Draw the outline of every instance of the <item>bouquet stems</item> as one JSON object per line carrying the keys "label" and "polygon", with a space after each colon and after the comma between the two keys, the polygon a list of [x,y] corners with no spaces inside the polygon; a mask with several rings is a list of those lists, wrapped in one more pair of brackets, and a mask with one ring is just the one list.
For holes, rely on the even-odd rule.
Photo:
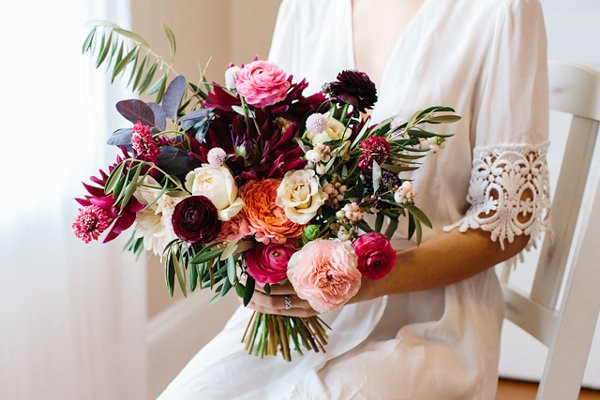
{"label": "bouquet stems", "polygon": [[254,312],[249,320],[243,335],[242,340],[249,354],[253,354],[261,358],[265,356],[275,356],[280,352],[284,360],[291,361],[290,343],[294,345],[294,349],[301,355],[303,354],[298,340],[298,336],[304,347],[317,352],[324,352],[328,336],[324,327],[330,328],[317,316],[302,318],[267,314]]}

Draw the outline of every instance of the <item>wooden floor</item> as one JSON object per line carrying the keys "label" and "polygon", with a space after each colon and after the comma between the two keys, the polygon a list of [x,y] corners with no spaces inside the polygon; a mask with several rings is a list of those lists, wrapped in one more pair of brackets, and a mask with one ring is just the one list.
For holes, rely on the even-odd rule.
{"label": "wooden floor", "polygon": [[[537,384],[533,383],[500,379],[496,400],[534,400],[537,389]],[[579,397],[579,400],[600,400],[600,391],[592,390],[582,390]]]}

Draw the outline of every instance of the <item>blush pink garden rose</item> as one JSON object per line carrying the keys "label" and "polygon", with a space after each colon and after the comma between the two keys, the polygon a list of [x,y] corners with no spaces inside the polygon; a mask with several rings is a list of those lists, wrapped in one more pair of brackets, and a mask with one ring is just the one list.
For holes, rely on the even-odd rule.
{"label": "blush pink garden rose", "polygon": [[361,274],[357,267],[357,257],[350,243],[337,240],[316,239],[308,243],[300,250],[293,254],[288,263],[288,278],[299,297],[308,301],[311,307],[320,313],[331,311],[340,307],[357,294],[361,284]]}
{"label": "blush pink garden rose", "polygon": [[243,66],[237,75],[236,84],[236,91],[244,98],[247,103],[256,107],[263,107],[270,106],[285,99],[288,91],[291,86],[286,73],[275,64],[267,61],[257,60]]}
{"label": "blush pink garden rose", "polygon": [[272,243],[265,245],[260,243],[246,254],[245,260],[248,268],[247,273],[254,278],[262,287],[267,283],[271,285],[280,283],[287,279],[287,268],[289,259],[295,250],[292,246]]}
{"label": "blush pink garden rose", "polygon": [[374,280],[381,279],[390,272],[394,265],[397,257],[395,250],[392,247],[388,238],[384,235],[378,232],[370,232],[360,236],[352,245],[358,257],[358,269],[365,278]]}

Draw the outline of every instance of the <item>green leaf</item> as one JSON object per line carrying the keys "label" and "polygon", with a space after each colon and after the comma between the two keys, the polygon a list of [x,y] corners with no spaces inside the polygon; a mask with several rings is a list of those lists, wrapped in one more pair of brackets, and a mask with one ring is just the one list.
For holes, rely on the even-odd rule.
{"label": "green leaf", "polygon": [[96,68],[97,68],[102,64],[109,52],[111,46],[112,38],[112,32],[111,32],[108,37],[108,41],[105,41],[105,35],[102,36],[102,38],[100,46],[100,52],[97,59],[96,64]]}
{"label": "green leaf", "polygon": [[421,222],[425,225],[430,228],[432,228],[432,224],[428,217],[426,216],[424,212],[417,207],[411,204],[410,204],[406,206],[406,208],[416,219],[417,220]]}
{"label": "green leaf", "polygon": [[225,249],[225,247],[221,247],[219,248],[206,251],[203,251],[198,254],[192,259],[191,263],[196,264],[198,264],[212,260],[220,256],[221,254]]}
{"label": "green leaf", "polygon": [[[114,65],[117,66],[120,64],[123,58],[124,48],[124,44],[125,43],[121,42]],[[114,72],[116,71],[116,66],[111,77],[111,83],[113,83],[115,78],[118,75]]]}
{"label": "green leaf", "polygon": [[135,170],[134,175],[120,203],[121,210],[125,207],[129,202],[131,198],[135,192],[138,186],[138,179],[140,175],[142,165],[140,163],[134,167]]}
{"label": "green leaf", "polygon": [[236,272],[236,264],[235,260],[233,256],[229,256],[227,259],[227,271],[228,279],[231,284],[235,283],[237,279]]}
{"label": "green leaf", "polygon": [[189,264],[188,267],[188,281],[190,293],[194,291],[197,285],[198,279],[198,269],[196,264]]}
{"label": "green leaf", "polygon": [[221,288],[220,293],[221,296],[225,296],[229,290],[233,287],[232,283],[228,280],[225,280]]}
{"label": "green leaf", "polygon": [[147,94],[152,94],[156,93],[156,103],[160,103],[164,94],[166,87],[166,83],[168,75],[168,71],[166,73],[162,75],[148,91]]}
{"label": "green leaf", "polygon": [[131,50],[117,63],[115,67],[112,75],[111,82],[114,81],[114,80],[137,55],[139,51],[139,46],[136,46]]}
{"label": "green leaf", "polygon": [[417,245],[420,245],[422,238],[422,230],[421,223],[419,220],[415,220],[415,225],[416,241]]}
{"label": "green leaf", "polygon": [[119,27],[116,27],[112,30],[115,32],[137,43],[146,47],[150,47],[146,40],[139,35],[133,32],[123,29]]}
{"label": "green leaf", "polygon": [[186,296],[187,298],[187,293],[185,277],[184,269],[180,262],[178,253],[179,252],[175,253],[172,252],[172,258],[176,276],[178,281],[178,283],[185,298]]}
{"label": "green leaf", "polygon": [[221,260],[225,260],[229,258],[232,254],[234,254],[238,247],[238,243],[240,242],[232,242],[228,244],[226,248],[220,256]]}
{"label": "green leaf", "polygon": [[171,57],[171,59],[173,59],[175,55],[176,51],[176,41],[175,36],[173,32],[169,26],[163,23],[161,25],[164,33],[167,39],[168,39]]}
{"label": "green leaf", "polygon": [[237,282],[235,286],[235,289],[237,294],[239,298],[243,298],[244,296],[245,288],[241,283]]}
{"label": "green leaf", "polygon": [[357,227],[365,232],[373,232],[373,230],[368,224],[365,220],[360,220],[355,223]]}
{"label": "green leaf", "polygon": [[254,292],[255,286],[255,282],[254,278],[249,275],[247,275],[247,279],[246,284],[244,290],[243,302],[244,306],[248,305],[251,299]]}
{"label": "green leaf", "polygon": [[374,230],[378,232],[381,232],[382,227],[384,218],[384,214],[380,212],[377,215],[375,223],[375,228]]}
{"label": "green leaf", "polygon": [[389,238],[387,239],[391,239],[395,232],[398,226],[398,220],[396,219],[390,219],[390,221],[385,232],[385,236]]}
{"label": "green leaf", "polygon": [[433,116],[424,120],[423,122],[432,123],[432,124],[449,123],[453,123],[458,121],[462,118],[460,116],[451,114],[452,115],[439,115]]}
{"label": "green leaf", "polygon": [[171,253],[170,252],[167,254],[167,258],[165,264],[165,279],[167,287],[171,296],[171,298],[174,294],[174,285],[175,271],[174,267]]}
{"label": "green leaf", "polygon": [[218,301],[223,297],[221,293],[220,292],[218,293],[210,299],[208,303],[209,305],[214,304]]}
{"label": "green leaf", "polygon": [[82,54],[85,54],[92,46],[94,37],[95,37],[96,32],[96,28],[93,28],[88,34],[85,39],[82,46]]}
{"label": "green leaf", "polygon": [[150,67],[146,73],[146,74],[138,89],[139,93],[144,93],[151,83],[152,81],[158,66],[159,62],[155,61]]}
{"label": "green leaf", "polygon": [[93,26],[95,27],[100,26],[109,28],[114,29],[118,28],[118,25],[110,21],[106,20],[91,20],[86,23],[87,26]]}
{"label": "green leaf", "polygon": [[141,64],[138,68],[135,79],[133,85],[132,90],[135,91],[140,83],[147,63],[148,61],[148,57],[146,54],[142,60]]}
{"label": "green leaf", "polygon": [[408,239],[411,239],[414,233],[415,229],[415,222],[414,217],[410,212],[408,215]]}
{"label": "green leaf", "polygon": [[104,189],[105,194],[111,193],[112,190],[118,181],[119,177],[120,178],[124,168],[124,162],[121,162],[117,167],[113,169],[106,182]]}

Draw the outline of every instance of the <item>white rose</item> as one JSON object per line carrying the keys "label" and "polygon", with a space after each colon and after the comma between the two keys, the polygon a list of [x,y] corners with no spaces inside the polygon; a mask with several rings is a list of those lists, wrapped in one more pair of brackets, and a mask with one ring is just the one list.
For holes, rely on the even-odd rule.
{"label": "white rose", "polygon": [[228,221],[240,211],[244,204],[243,200],[238,196],[238,189],[234,179],[231,173],[227,167],[223,166],[216,167],[208,165],[204,165],[191,171],[186,176],[186,188],[190,191],[192,195],[201,195],[210,199],[217,209],[218,213],[219,219],[223,221]]}
{"label": "white rose", "polygon": [[279,186],[277,192],[276,204],[284,209],[287,217],[292,221],[298,224],[307,224],[316,214],[318,210],[329,196],[321,190],[314,170],[305,169],[292,171],[287,172]]}
{"label": "white rose", "polygon": [[321,132],[316,134],[309,131],[307,131],[306,136],[311,142],[314,145],[316,145],[335,140],[344,139],[344,140],[348,139],[351,133],[343,124],[334,118],[328,118],[325,129]]}

